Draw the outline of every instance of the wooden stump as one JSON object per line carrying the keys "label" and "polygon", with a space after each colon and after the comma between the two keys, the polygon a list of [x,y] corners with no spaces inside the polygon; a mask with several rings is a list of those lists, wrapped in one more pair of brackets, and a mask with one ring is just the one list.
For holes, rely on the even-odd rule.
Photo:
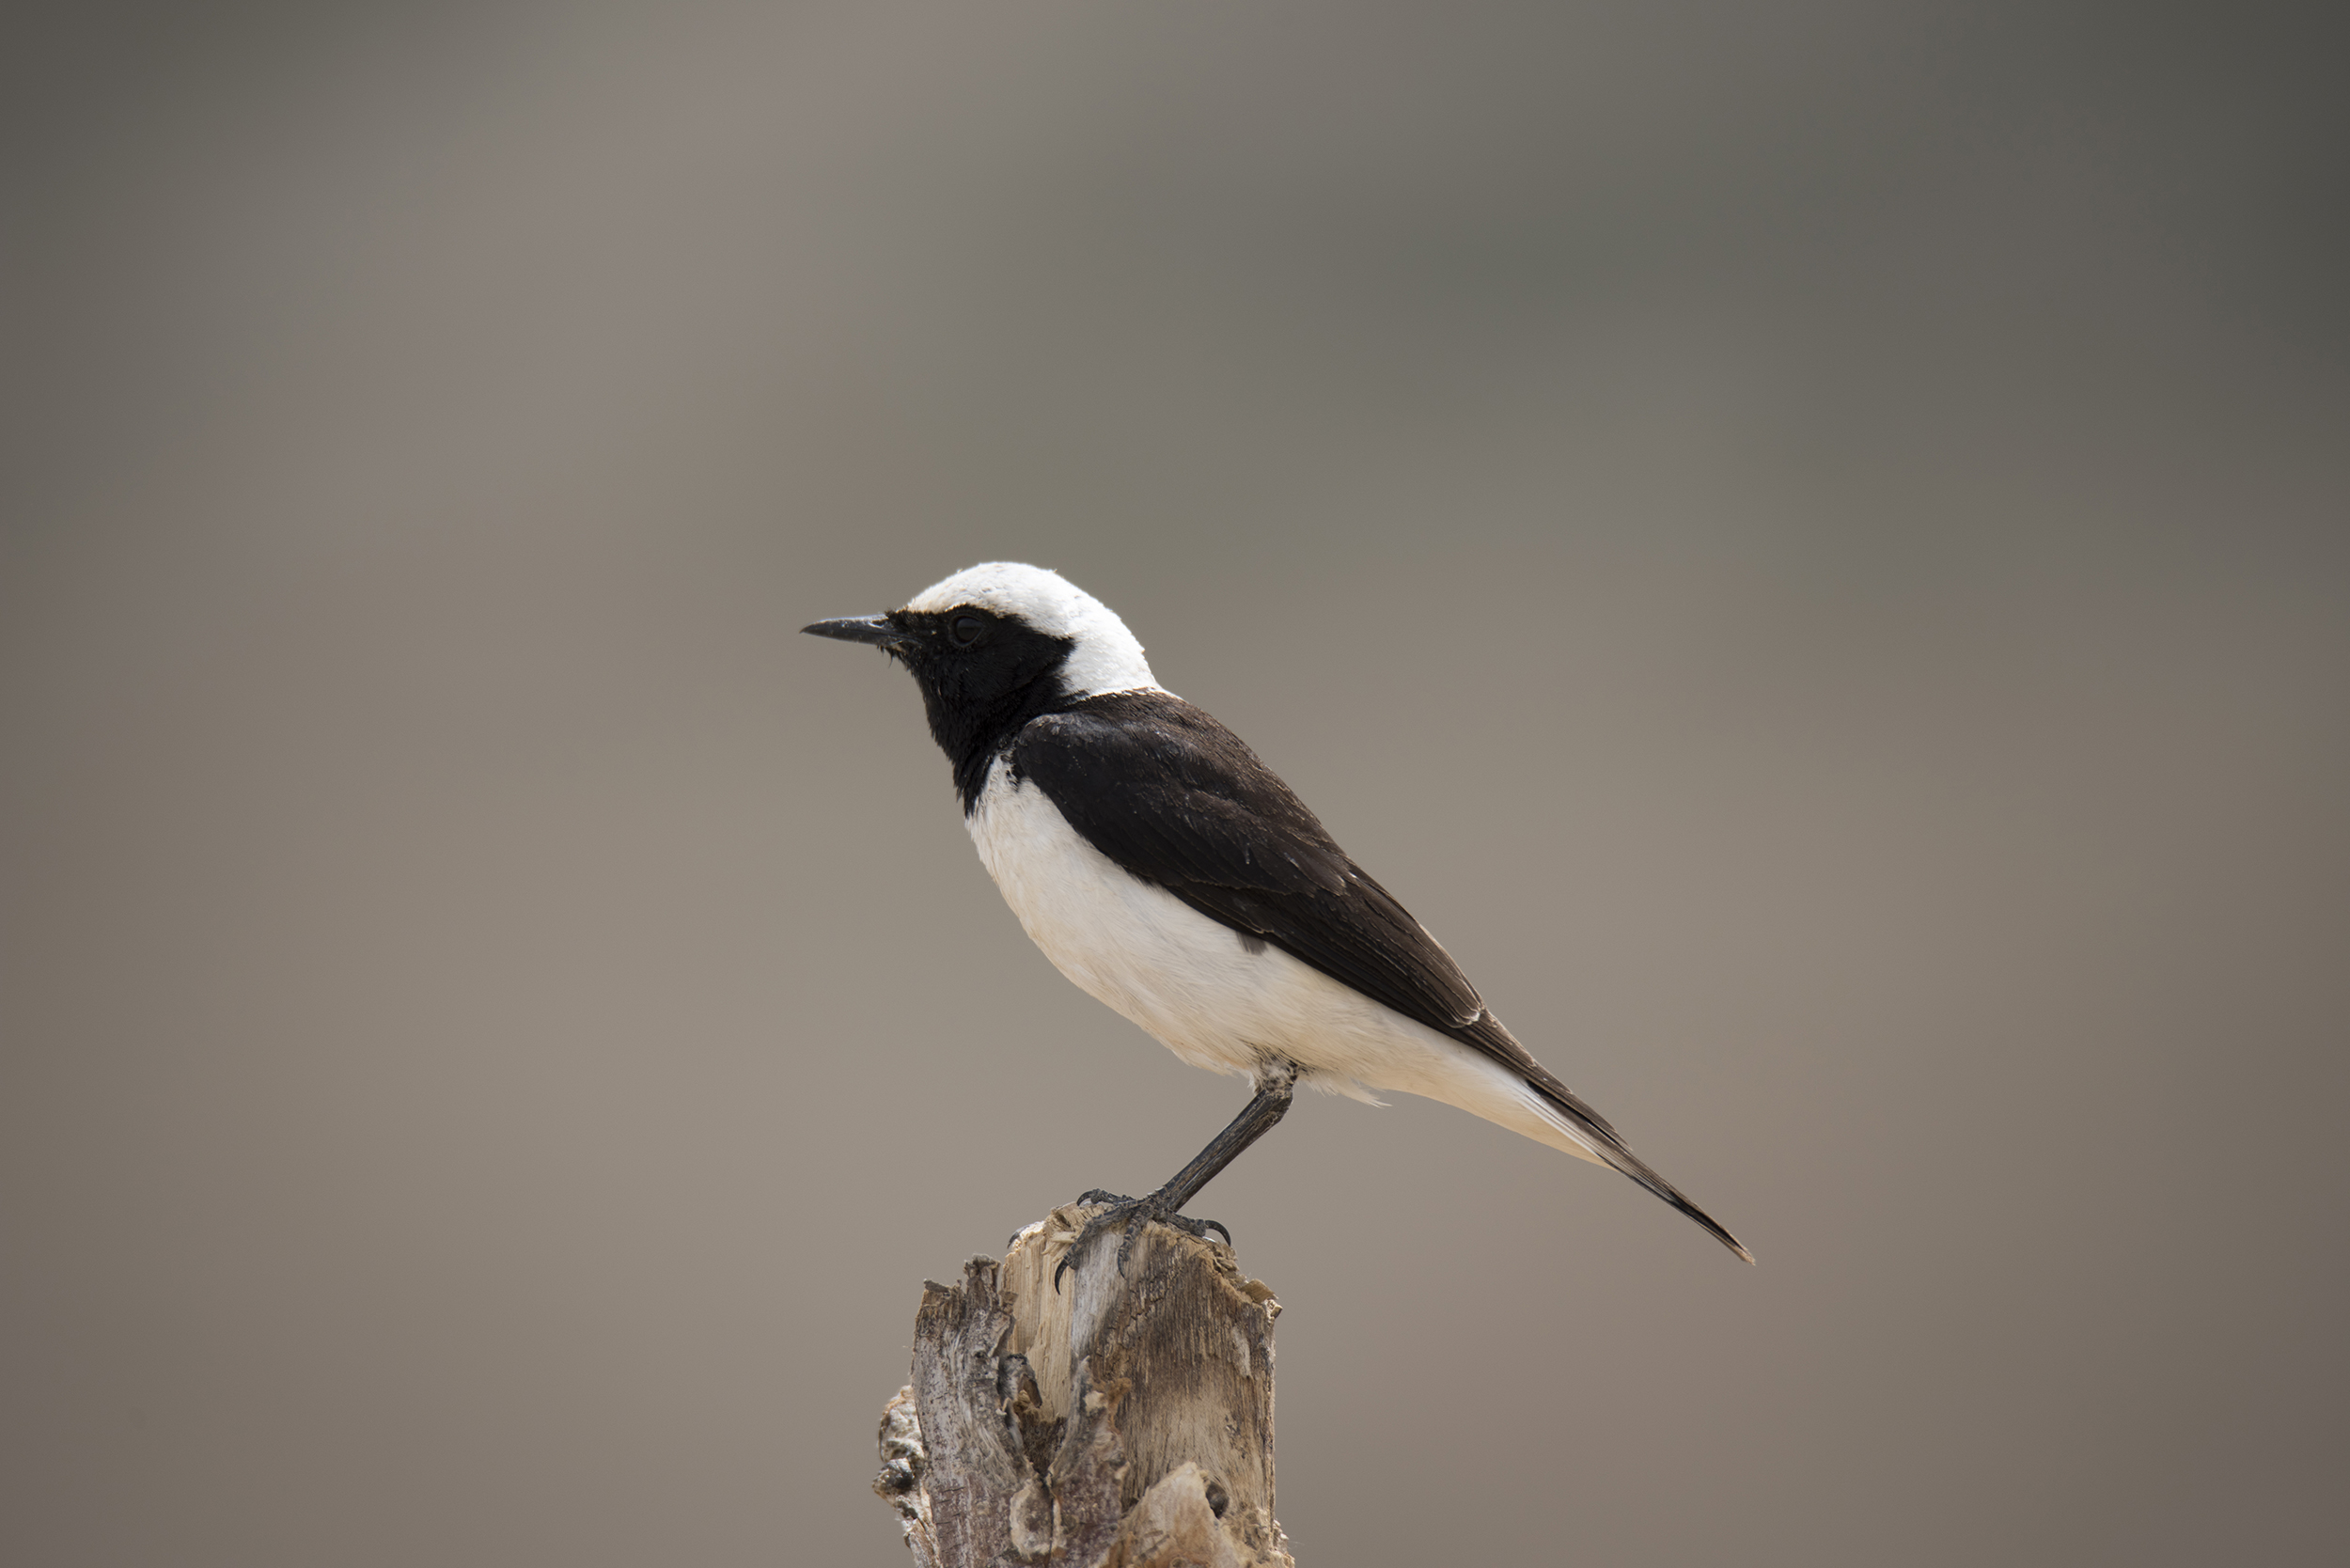
{"label": "wooden stump", "polygon": [[916,1324],[912,1381],[889,1403],[882,1422],[879,1494],[898,1511],[918,1568],[995,1568],[1049,1563],[1058,1568],[1295,1568],[1274,1512],[1273,1323],[1281,1309],[1264,1284],[1242,1277],[1229,1247],[1153,1224],[1139,1234],[1121,1276],[1115,1231],[1096,1238],[1054,1290],[1052,1273],[1094,1209],[1066,1206],[1019,1233],[1005,1259],[973,1258],[959,1287],[927,1282]]}

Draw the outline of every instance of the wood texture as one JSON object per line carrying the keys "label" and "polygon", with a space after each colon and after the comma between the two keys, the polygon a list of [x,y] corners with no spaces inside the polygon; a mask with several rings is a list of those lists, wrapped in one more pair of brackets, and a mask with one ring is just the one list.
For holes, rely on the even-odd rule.
{"label": "wood texture", "polygon": [[916,1319],[912,1379],[885,1411],[876,1492],[896,1509],[918,1568],[1002,1568],[1050,1563],[1058,1568],[1294,1568],[1274,1508],[1273,1325],[1280,1307],[1265,1285],[1241,1276],[1230,1248],[1153,1224],[1138,1236],[1121,1275],[1115,1232],[1094,1238],[1055,1291],[1051,1276],[1094,1210],[1069,1205],[1022,1231],[1004,1259],[973,1258],[959,1286],[926,1282]]}

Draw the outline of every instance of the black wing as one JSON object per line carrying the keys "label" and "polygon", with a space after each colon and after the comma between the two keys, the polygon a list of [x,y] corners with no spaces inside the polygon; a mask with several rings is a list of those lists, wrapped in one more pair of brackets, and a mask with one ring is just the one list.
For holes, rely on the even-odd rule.
{"label": "black wing", "polygon": [[1694,1219],[1742,1257],[1751,1258],[1734,1238],[1630,1152],[1611,1125],[1531,1057],[1489,1011],[1455,961],[1389,893],[1348,857],[1300,799],[1231,732],[1204,712],[1163,691],[1099,696],[1024,726],[1010,752],[1016,776],[1035,781],[1076,831],[1124,870],[1247,938],[1262,940],[1389,1008],[1507,1065],[1576,1123],[1606,1161]]}

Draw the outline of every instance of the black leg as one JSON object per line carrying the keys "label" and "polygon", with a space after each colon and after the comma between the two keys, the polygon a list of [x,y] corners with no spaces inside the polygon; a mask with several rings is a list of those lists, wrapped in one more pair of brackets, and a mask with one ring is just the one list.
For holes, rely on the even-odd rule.
{"label": "black leg", "polygon": [[1236,1119],[1159,1190],[1139,1200],[1096,1189],[1081,1196],[1080,1203],[1104,1203],[1109,1207],[1089,1222],[1055,1270],[1055,1282],[1090,1238],[1109,1226],[1122,1224],[1124,1232],[1117,1260],[1121,1272],[1136,1235],[1146,1221],[1157,1220],[1199,1237],[1216,1230],[1230,1245],[1230,1231],[1218,1222],[1187,1219],[1179,1213],[1210,1181],[1281,1120],[1292,1103],[1298,1070],[1285,1061],[1258,1073],[1256,1094]]}

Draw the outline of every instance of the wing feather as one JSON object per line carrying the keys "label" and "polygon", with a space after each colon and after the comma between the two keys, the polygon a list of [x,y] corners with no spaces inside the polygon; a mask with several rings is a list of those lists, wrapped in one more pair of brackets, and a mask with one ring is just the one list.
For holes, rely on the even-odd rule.
{"label": "wing feather", "polygon": [[1206,713],[1166,692],[1149,691],[1098,696],[1024,726],[1010,750],[1016,776],[1036,782],[1075,830],[1122,869],[1241,934],[1271,944],[1333,979],[1512,1069],[1560,1113],[1602,1159],[1701,1225],[1731,1249],[1752,1262],[1736,1239],[1631,1152],[1610,1123],[1528,1053],[1492,1013],[1456,962],[1387,890],[1353,862],[1299,798],[1231,732]]}

